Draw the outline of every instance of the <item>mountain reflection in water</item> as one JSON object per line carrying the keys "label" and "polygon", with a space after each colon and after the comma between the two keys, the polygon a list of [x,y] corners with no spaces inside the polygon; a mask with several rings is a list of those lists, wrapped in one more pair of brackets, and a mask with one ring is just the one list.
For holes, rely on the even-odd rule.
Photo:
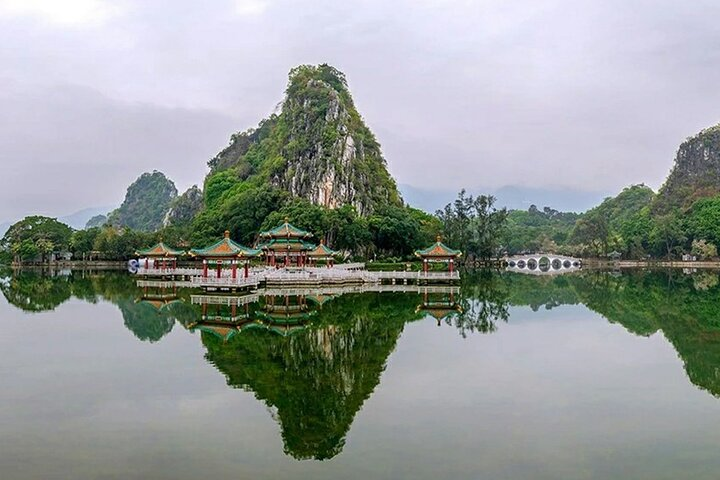
{"label": "mountain reflection in water", "polygon": [[717,272],[685,273],[677,271],[627,271],[620,274],[588,271],[555,277],[534,277],[517,274],[485,272],[466,276],[459,290],[423,291],[423,287],[410,287],[407,293],[338,293],[308,292],[290,295],[258,293],[250,304],[228,296],[206,301],[186,290],[136,288],[134,277],[121,273],[66,272],[54,275],[31,272],[0,272],[0,290],[11,305],[29,313],[50,311],[74,298],[88,303],[111,302],[119,307],[126,327],[142,342],[158,342],[178,324],[190,332],[199,332],[206,360],[225,376],[228,386],[249,391],[274,411],[281,430],[286,453],[297,459],[330,459],[342,451],[347,434],[358,411],[374,391],[407,323],[433,317],[440,327],[452,327],[470,342],[473,334],[490,334],[510,320],[511,307],[529,307],[534,310],[581,304],[635,335],[649,336],[661,331],[677,352],[692,383],[715,396],[720,396],[720,318],[716,315],[719,289]]}

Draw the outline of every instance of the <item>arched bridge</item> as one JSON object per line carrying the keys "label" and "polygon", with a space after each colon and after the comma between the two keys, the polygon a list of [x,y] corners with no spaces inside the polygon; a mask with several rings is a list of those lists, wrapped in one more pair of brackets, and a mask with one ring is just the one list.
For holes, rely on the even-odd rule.
{"label": "arched bridge", "polygon": [[508,271],[512,271],[524,273],[534,273],[538,274],[547,273],[565,273],[578,270],[582,267],[582,259],[567,256],[552,254],[537,253],[533,254],[517,255],[505,258]]}

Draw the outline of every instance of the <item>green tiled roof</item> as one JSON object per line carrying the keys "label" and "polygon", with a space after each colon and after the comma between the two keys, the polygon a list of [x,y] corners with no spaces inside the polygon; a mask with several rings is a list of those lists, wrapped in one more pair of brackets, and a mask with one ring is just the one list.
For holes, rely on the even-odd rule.
{"label": "green tiled roof", "polygon": [[136,255],[142,256],[155,257],[175,257],[180,256],[185,254],[185,252],[181,250],[175,250],[170,248],[162,242],[161,242],[148,249],[140,250],[136,251]]}
{"label": "green tiled roof", "polygon": [[266,239],[273,238],[308,238],[313,237],[311,233],[293,226],[286,220],[283,224],[271,230],[260,233],[260,238]]}
{"label": "green tiled roof", "polygon": [[273,238],[258,244],[257,248],[261,250],[269,249],[274,250],[310,250],[314,248],[314,245],[299,238]]}
{"label": "green tiled roof", "polygon": [[425,249],[415,251],[415,255],[419,257],[457,257],[462,255],[462,252],[459,250],[451,249],[441,242],[438,236],[437,242],[429,247]]}
{"label": "green tiled roof", "polygon": [[329,257],[338,254],[338,252],[329,248],[321,240],[321,243],[315,247],[309,252],[308,251],[308,256],[315,257]]}
{"label": "green tiled roof", "polygon": [[191,249],[190,254],[194,256],[205,257],[227,258],[230,257],[255,257],[261,255],[262,251],[258,249],[254,249],[238,244],[229,238],[229,232],[226,232],[225,237],[221,240],[210,246],[200,249]]}

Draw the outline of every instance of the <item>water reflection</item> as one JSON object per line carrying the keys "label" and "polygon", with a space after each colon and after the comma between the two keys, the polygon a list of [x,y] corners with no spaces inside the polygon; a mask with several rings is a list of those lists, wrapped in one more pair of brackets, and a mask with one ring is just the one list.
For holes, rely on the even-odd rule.
{"label": "water reflection", "polygon": [[[416,295],[394,294],[387,296],[359,294],[350,294],[321,301],[322,307],[311,312],[308,297],[295,295],[263,297],[254,318],[239,322],[234,334],[228,335],[231,324],[222,322],[226,315],[207,317],[207,321],[200,324],[202,344],[207,348],[206,359],[225,375],[229,386],[252,392],[274,410],[276,418],[280,425],[286,453],[297,459],[330,459],[342,450],[346,435],[356,414],[378,384],[388,358],[393,350],[406,322],[423,317],[415,312],[417,301]],[[218,311],[234,307],[223,304]]]}
{"label": "water reflection", "polygon": [[717,272],[582,272],[578,274],[550,277],[536,277],[516,274],[485,272],[466,276],[460,289],[410,287],[408,292],[364,293],[351,289],[262,291],[240,297],[198,295],[169,287],[139,290],[131,276],[119,273],[92,274],[80,272],[49,275],[36,272],[0,273],[0,289],[10,305],[31,313],[50,311],[73,298],[92,303],[106,301],[115,304],[121,312],[125,326],[141,341],[158,342],[178,324],[188,331],[197,333],[205,350],[205,359],[224,375],[228,386],[248,391],[271,408],[280,427],[286,454],[298,459],[330,459],[342,451],[347,434],[358,411],[380,382],[380,377],[407,323],[430,317],[442,327],[453,327],[462,337],[494,332],[510,321],[512,307],[528,307],[535,311],[582,304],[635,335],[650,336],[660,331],[675,348],[692,383],[715,396],[720,396],[720,318],[717,314],[717,300],[720,289]]}

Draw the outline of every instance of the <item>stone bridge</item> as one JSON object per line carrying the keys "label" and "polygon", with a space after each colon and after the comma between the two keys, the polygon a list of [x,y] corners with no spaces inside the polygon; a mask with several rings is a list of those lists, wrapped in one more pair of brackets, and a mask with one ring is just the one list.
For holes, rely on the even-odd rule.
{"label": "stone bridge", "polygon": [[504,259],[507,265],[507,270],[524,273],[565,273],[578,270],[582,267],[582,259],[562,255],[552,254],[537,253],[535,254],[515,255]]}

